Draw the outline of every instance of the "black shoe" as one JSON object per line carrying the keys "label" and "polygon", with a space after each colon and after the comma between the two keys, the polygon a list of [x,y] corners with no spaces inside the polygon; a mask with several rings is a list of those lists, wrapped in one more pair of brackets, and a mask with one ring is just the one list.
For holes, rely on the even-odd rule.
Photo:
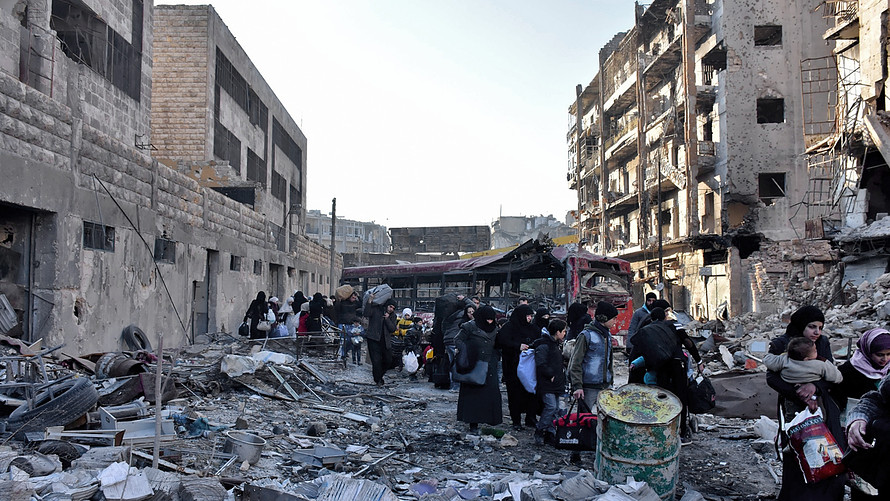
{"label": "black shoe", "polygon": [[540,432],[536,431],[534,437],[535,445],[537,446],[541,446],[545,444],[545,435]]}
{"label": "black shoe", "polygon": [[469,426],[469,430],[470,432],[474,432],[478,431],[478,424],[476,423],[470,423]]}
{"label": "black shoe", "polygon": [[532,428],[536,427],[537,423],[537,420],[533,417],[527,416],[525,420],[525,425]]}
{"label": "black shoe", "polygon": [[548,445],[555,446],[557,445],[557,440],[554,434],[550,432],[545,432],[544,435],[544,443]]}
{"label": "black shoe", "polygon": [[570,462],[574,464],[580,464],[582,459],[580,453],[576,451],[573,451],[571,455]]}

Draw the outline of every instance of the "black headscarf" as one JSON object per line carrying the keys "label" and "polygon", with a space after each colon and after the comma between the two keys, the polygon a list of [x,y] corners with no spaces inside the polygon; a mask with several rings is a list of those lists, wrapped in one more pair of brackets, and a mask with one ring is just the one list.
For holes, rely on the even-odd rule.
{"label": "black headscarf", "polygon": [[302,291],[298,291],[294,294],[294,298],[295,312],[297,309],[298,311],[300,306],[304,303],[308,302],[308,300],[304,295]]}
{"label": "black headscarf", "polygon": [[808,305],[800,308],[791,315],[789,324],[786,329],[786,335],[790,337],[796,337],[803,336],[803,331],[809,323],[816,321],[824,323],[825,319],[823,312],[817,307],[812,305]]}
{"label": "black headscarf", "polygon": [[534,310],[528,305],[518,305],[512,312],[510,316],[509,322],[514,323],[520,326],[526,326],[530,324],[526,318],[530,315],[534,316]]}
{"label": "black headscarf", "polygon": [[574,324],[578,320],[585,316],[587,313],[587,307],[583,304],[579,302],[573,302],[569,307],[567,313],[566,322],[570,325]]}
{"label": "black headscarf", "polygon": [[[549,314],[550,316],[550,311],[546,308],[540,308],[535,312],[534,323],[539,329],[546,328],[550,321]],[[544,318],[546,314],[547,318]]]}
{"label": "black headscarf", "polygon": [[257,293],[256,300],[261,302],[265,302],[266,298],[264,290]]}
{"label": "black headscarf", "polygon": [[653,308],[661,308],[665,310],[669,309],[673,308],[672,307],[668,301],[664,299],[658,299],[652,303],[653,304],[649,306],[650,311],[650,313]]}
{"label": "black headscarf", "polygon": [[[493,332],[498,326],[494,320],[496,320],[496,312],[491,306],[485,305],[476,310],[474,317],[475,324],[482,330],[487,333]],[[487,322],[492,319],[491,323]]]}

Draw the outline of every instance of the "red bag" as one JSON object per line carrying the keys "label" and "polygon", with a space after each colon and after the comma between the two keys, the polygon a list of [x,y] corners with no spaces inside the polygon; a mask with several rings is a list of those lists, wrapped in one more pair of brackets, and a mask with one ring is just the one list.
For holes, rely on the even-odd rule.
{"label": "red bag", "polygon": [[821,409],[813,413],[806,409],[797,414],[793,420],[786,425],[785,430],[789,437],[789,446],[793,450],[805,479],[806,483],[816,483],[844,472],[846,467],[842,464],[843,453],[823,420]]}
{"label": "red bag", "polygon": [[[575,403],[574,401],[567,414],[553,421],[556,428],[556,448],[560,449],[575,450],[596,450],[596,432],[597,416],[591,412],[589,408],[584,412],[572,413]],[[581,406],[587,407],[583,400],[578,400],[575,402],[582,402],[579,405],[579,412]]]}

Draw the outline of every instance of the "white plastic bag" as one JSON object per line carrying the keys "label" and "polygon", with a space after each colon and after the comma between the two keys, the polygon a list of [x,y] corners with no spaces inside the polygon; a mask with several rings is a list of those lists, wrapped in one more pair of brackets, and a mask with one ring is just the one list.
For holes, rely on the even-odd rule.
{"label": "white plastic bag", "polygon": [[535,393],[536,389],[536,376],[535,353],[534,349],[528,349],[520,353],[519,363],[517,367],[517,375],[524,388],[530,393]]}
{"label": "white plastic bag", "polygon": [[409,374],[415,373],[418,369],[419,365],[416,354],[412,351],[407,353],[403,355],[402,359],[405,371]]}
{"label": "white plastic bag", "polygon": [[271,323],[273,323],[277,321],[276,316],[272,309],[271,308],[267,310],[266,316],[266,320]]}

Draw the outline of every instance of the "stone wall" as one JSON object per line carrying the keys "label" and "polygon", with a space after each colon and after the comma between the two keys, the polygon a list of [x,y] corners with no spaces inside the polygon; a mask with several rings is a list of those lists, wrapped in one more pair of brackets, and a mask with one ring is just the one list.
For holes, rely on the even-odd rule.
{"label": "stone wall", "polygon": [[[32,301],[35,319],[29,339],[44,338],[47,345],[69,343],[71,354],[118,349],[121,328],[135,322],[153,338],[163,331],[168,347],[188,342],[193,333],[196,287],[210,283],[209,331],[236,329],[250,300],[259,289],[280,295],[292,293],[302,275],[329,276],[329,250],[298,235],[294,253],[279,252],[269,237],[265,216],[198,183],[185,174],[151,159],[145,152],[92,125],[77,108],[70,108],[0,71],[0,167],[4,181],[0,187],[0,201],[15,205],[18,213],[33,214]],[[115,228],[114,251],[83,248],[83,222],[91,222]],[[151,258],[158,236],[176,242],[174,263],[157,263]],[[85,81],[74,72],[69,87],[76,93]],[[229,269],[232,255],[243,259],[240,270]],[[338,255],[332,282],[338,282],[342,261]],[[328,287],[316,282],[307,292],[327,291]],[[289,272],[273,278],[270,269],[276,266]],[[254,273],[254,261],[260,262],[259,273]],[[114,129],[113,122],[103,124],[104,129]]]}

